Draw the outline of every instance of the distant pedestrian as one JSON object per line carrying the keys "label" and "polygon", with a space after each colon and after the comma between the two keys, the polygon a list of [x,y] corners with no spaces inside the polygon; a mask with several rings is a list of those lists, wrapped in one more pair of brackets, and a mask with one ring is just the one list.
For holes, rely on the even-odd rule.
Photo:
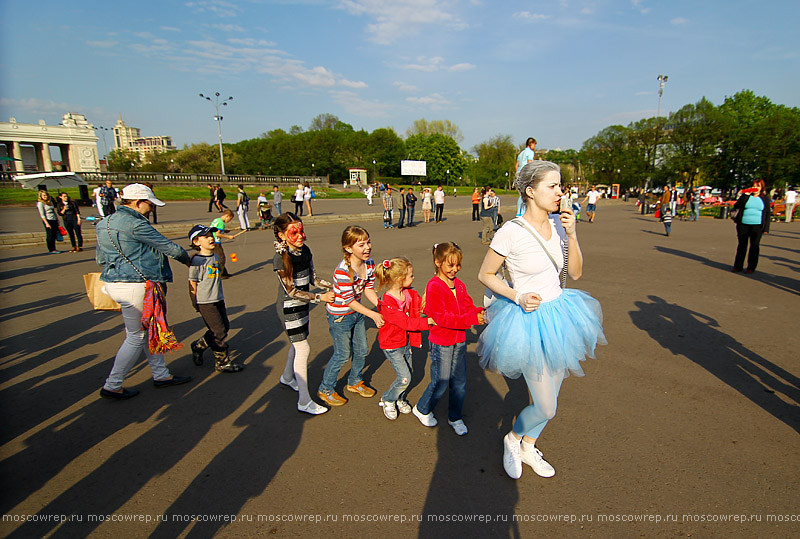
{"label": "distant pedestrian", "polygon": [[581,205],[588,202],[588,204],[586,207],[586,213],[590,223],[593,222],[596,214],[596,210],[597,202],[601,196],[600,192],[596,190],[595,186],[593,184],[590,191],[587,194],[587,195],[581,203]]}
{"label": "distant pedestrian", "polygon": [[117,190],[114,188],[111,180],[106,180],[105,185],[100,190],[100,196],[102,200],[103,211],[103,215],[108,216],[114,213],[116,208],[115,202],[118,197]]}
{"label": "distant pedestrian", "polygon": [[792,216],[794,209],[796,205],[797,197],[797,192],[790,186],[787,190],[785,194],[785,222],[788,223],[792,221]]}
{"label": "distant pedestrian", "polygon": [[295,214],[299,216],[303,216],[304,192],[304,188],[303,184],[298,184],[292,199],[295,205]]}
{"label": "distant pedestrian", "polygon": [[214,232],[215,242],[215,252],[220,260],[220,268],[221,276],[224,280],[231,276],[226,268],[226,264],[227,258],[223,246],[222,239],[235,239],[234,235],[225,234],[226,225],[232,221],[233,217],[233,213],[229,208],[223,211],[221,216],[212,221],[211,226],[217,230]]}
{"label": "distant pedestrian", "polygon": [[433,194],[435,206],[435,222],[438,223],[443,221],[443,212],[445,201],[445,194],[441,185],[439,185],[437,189]]}
{"label": "distant pedestrian", "polygon": [[413,187],[409,187],[409,188],[406,194],[407,216],[406,226],[410,227],[413,226],[415,210],[415,206],[418,199],[414,193]]}
{"label": "distant pedestrian", "polygon": [[480,221],[480,202],[481,196],[479,190],[479,188],[475,187],[472,196],[472,221]]}
{"label": "distant pedestrian", "polygon": [[404,188],[400,188],[400,194],[399,196],[401,204],[400,211],[400,215],[398,223],[398,228],[400,229],[404,228],[404,222],[406,214],[407,208],[406,196]]}
{"label": "distant pedestrian", "polygon": [[311,200],[314,193],[313,189],[310,186],[309,182],[305,182],[303,192],[303,200],[307,210],[307,214],[309,217],[313,216],[312,205]]}
{"label": "distant pedestrian", "polygon": [[82,251],[83,241],[81,230],[81,217],[78,205],[71,199],[67,193],[63,192],[59,194],[58,207],[58,212],[62,217],[65,229],[69,235],[72,248],[70,252],[78,252]]}
{"label": "distant pedestrian", "polygon": [[240,224],[240,230],[249,230],[250,226],[248,213],[249,209],[249,197],[245,191],[243,185],[239,184],[237,187],[237,203],[236,208]]}
{"label": "distant pedestrian", "polygon": [[425,187],[422,194],[423,201],[422,204],[423,215],[424,223],[429,223],[430,221],[432,206],[432,194],[430,188]]}
{"label": "distant pedestrian", "polygon": [[59,224],[56,209],[56,205],[54,200],[46,190],[40,190],[38,193],[36,206],[41,219],[43,221],[46,233],[46,245],[50,254],[60,254],[61,252],[56,249],[56,240],[58,233]]}
{"label": "distant pedestrian", "polygon": [[282,213],[281,207],[282,205],[282,195],[277,185],[273,185],[273,204],[274,216],[276,217]]}
{"label": "distant pedestrian", "polygon": [[368,205],[372,205],[372,199],[374,194],[374,190],[372,185],[368,185],[365,191],[365,195],[367,199],[368,203]]}
{"label": "distant pedestrian", "polygon": [[208,184],[207,187],[209,190],[209,201],[208,212],[211,213],[216,201],[215,197],[215,193],[216,189],[210,184]]}
{"label": "distant pedestrian", "polygon": [[743,191],[740,197],[735,204],[733,209],[738,212],[735,219],[738,244],[732,271],[741,272],[744,267],[745,255],[747,255],[747,266],[744,273],[753,274],[757,267],[760,253],[760,241],[763,234],[769,232],[770,220],[770,202],[765,189],[765,184],[762,178],[754,181],[752,188]]}
{"label": "distant pedestrian", "polygon": [[387,187],[381,197],[384,209],[384,228],[393,228],[393,203],[392,192],[391,187]]}
{"label": "distant pedestrian", "polygon": [[665,231],[665,235],[669,236],[671,231],[671,227],[673,216],[672,209],[667,205],[666,209],[662,211],[661,217],[660,219],[664,225]]}
{"label": "distant pedestrian", "polygon": [[226,199],[226,194],[224,190],[221,185],[217,185],[215,191],[215,198],[217,207],[219,212],[223,212],[223,208],[229,209],[224,203],[225,197]]}

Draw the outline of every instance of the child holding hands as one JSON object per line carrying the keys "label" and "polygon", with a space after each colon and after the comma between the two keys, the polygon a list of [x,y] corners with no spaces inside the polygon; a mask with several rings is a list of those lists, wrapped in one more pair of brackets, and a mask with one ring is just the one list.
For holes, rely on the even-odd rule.
{"label": "child holding hands", "polygon": [[188,232],[193,249],[200,251],[191,257],[189,269],[189,293],[192,304],[196,311],[200,313],[208,329],[203,337],[191,343],[194,364],[199,366],[203,364],[203,353],[208,347],[212,349],[215,360],[215,371],[227,373],[240,372],[244,367],[230,359],[226,338],[230,327],[225,306],[221,280],[220,259],[214,252],[215,244],[214,232],[218,229],[197,224]]}
{"label": "child holding hands", "polygon": [[427,283],[424,313],[436,323],[429,331],[430,357],[430,382],[413,411],[423,425],[433,427],[438,424],[432,412],[446,390],[450,388],[448,422],[459,437],[469,432],[463,421],[462,410],[466,388],[466,330],[473,325],[485,323],[485,310],[474,305],[463,282],[456,278],[463,256],[461,249],[453,242],[434,244],[433,253],[436,275]]}
{"label": "child holding hands", "polygon": [[411,377],[411,347],[422,348],[422,331],[426,331],[433,322],[433,318],[421,318],[422,300],[418,293],[411,288],[414,278],[413,267],[408,259],[401,257],[389,259],[376,266],[376,272],[379,290],[389,285],[389,288],[378,305],[378,311],[383,317],[385,323],[379,330],[378,338],[380,347],[396,372],[396,377],[393,383],[383,394],[379,403],[386,417],[390,420],[395,420],[399,411],[404,414],[410,413],[412,409],[406,399],[406,393]]}

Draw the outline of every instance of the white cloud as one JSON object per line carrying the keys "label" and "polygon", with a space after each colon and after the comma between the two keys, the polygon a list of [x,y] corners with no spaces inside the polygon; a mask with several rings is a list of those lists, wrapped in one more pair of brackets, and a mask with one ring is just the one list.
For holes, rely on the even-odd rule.
{"label": "white cloud", "polygon": [[392,84],[401,92],[408,93],[413,93],[418,91],[416,86],[397,81]]}
{"label": "white cloud", "polygon": [[473,64],[467,63],[460,63],[449,67],[448,70],[453,72],[460,71],[465,71],[470,70],[475,68],[477,67]]}
{"label": "white cloud", "polygon": [[402,38],[417,34],[425,27],[432,26],[436,31],[440,31],[444,28],[459,30],[466,28],[467,24],[454,14],[447,10],[447,2],[440,0],[396,0],[390,3],[383,0],[340,0],[338,7],[356,16],[365,16],[376,21],[367,25],[367,32],[370,36],[370,40],[377,43],[387,45],[391,44]]}
{"label": "white cloud", "polygon": [[464,71],[474,69],[476,65],[468,63],[460,63],[449,66],[445,64],[444,58],[439,56],[427,58],[429,57],[420,56],[416,59],[416,63],[411,63],[400,66],[402,67],[400,68],[425,72],[434,72],[442,70],[449,71]]}
{"label": "white cloud", "polygon": [[337,81],[339,85],[357,89],[364,88],[368,86],[365,82],[361,81],[352,81],[342,78]]}
{"label": "white cloud", "polygon": [[677,17],[679,18],[675,18],[671,19],[670,23],[674,25],[680,25],[685,24],[689,22],[687,18]]}
{"label": "white cloud", "polygon": [[166,31],[176,32],[180,32],[182,30],[181,29],[174,27],[165,26],[161,26],[160,29]]}
{"label": "white cloud", "polygon": [[587,7],[589,6],[585,7],[580,10],[580,14],[585,15],[590,15],[594,14],[595,11],[593,7]]}
{"label": "white cloud", "polygon": [[412,97],[406,98],[407,102],[419,105],[424,105],[428,106],[433,110],[441,110],[447,108],[453,103],[438,93],[434,93],[429,95],[420,97]]}
{"label": "white cloud", "polygon": [[92,47],[105,48],[110,48],[115,46],[120,42],[113,40],[109,40],[107,41],[87,41],[86,43]]}
{"label": "white cloud", "polygon": [[261,39],[245,38],[230,38],[226,42],[236,45],[241,45],[247,47],[275,47],[277,43]]}
{"label": "white cloud", "polygon": [[638,11],[642,14],[647,14],[650,10],[650,8],[646,8],[642,6],[644,0],[631,0],[632,7]]}
{"label": "white cloud", "polygon": [[311,69],[297,69],[291,74],[296,78],[312,86],[330,87],[336,84],[334,74],[322,66],[318,66]]}
{"label": "white cloud", "polygon": [[232,24],[212,24],[211,27],[219,30],[224,32],[228,32],[245,33],[246,30],[242,27],[238,25]]}
{"label": "white cloud", "polygon": [[532,13],[528,11],[521,11],[523,12],[518,12],[513,15],[513,18],[517,19],[530,20],[543,20],[549,18],[549,16],[544,14],[536,13]]}
{"label": "white cloud", "polygon": [[197,12],[202,13],[208,12],[219,17],[236,17],[241,10],[238,6],[230,2],[223,0],[200,0],[188,2],[184,5],[193,9]]}
{"label": "white cloud", "polygon": [[341,106],[348,113],[361,116],[374,118],[387,116],[390,106],[384,103],[362,99],[356,92],[345,91],[331,91],[330,94],[334,102]]}
{"label": "white cloud", "polygon": [[[44,119],[51,125],[57,125],[61,120],[64,114],[68,112],[74,112],[85,115],[90,123],[99,124],[98,118],[110,118],[107,113],[101,109],[84,105],[31,98],[16,99],[10,98],[0,98],[0,106],[8,116],[15,116],[20,123],[38,123],[38,119]],[[23,120],[22,115],[27,115],[29,119]]]}

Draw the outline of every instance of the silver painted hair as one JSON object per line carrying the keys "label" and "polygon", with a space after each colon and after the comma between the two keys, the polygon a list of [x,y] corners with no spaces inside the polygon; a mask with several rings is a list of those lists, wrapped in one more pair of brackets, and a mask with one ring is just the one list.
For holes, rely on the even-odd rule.
{"label": "silver painted hair", "polygon": [[529,186],[535,189],[538,184],[543,180],[545,175],[551,171],[561,172],[558,164],[549,161],[539,160],[534,160],[522,167],[515,176],[514,184],[524,201],[529,198],[525,192]]}

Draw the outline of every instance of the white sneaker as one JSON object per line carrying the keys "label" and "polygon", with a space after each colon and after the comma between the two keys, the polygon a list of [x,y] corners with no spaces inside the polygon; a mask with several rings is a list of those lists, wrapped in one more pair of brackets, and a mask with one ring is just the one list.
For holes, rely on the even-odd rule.
{"label": "white sneaker", "polygon": [[540,450],[531,444],[521,443],[520,457],[522,461],[533,469],[535,473],[542,477],[548,478],[555,475],[555,469],[544,459]]}
{"label": "white sneaker", "polygon": [[422,414],[415,405],[412,410],[414,415],[418,418],[423,425],[428,427],[432,427],[437,426],[438,422],[435,418],[432,412],[427,414]]}
{"label": "white sneaker", "polygon": [[328,408],[321,406],[312,400],[305,405],[297,404],[297,409],[302,412],[308,413],[314,415],[319,415],[327,412]]}
{"label": "white sneaker", "polygon": [[504,448],[503,455],[503,465],[506,472],[512,479],[519,479],[522,474],[522,466],[520,446],[522,440],[518,440],[509,433],[504,438],[503,444]]}
{"label": "white sneaker", "polygon": [[465,436],[468,432],[467,426],[464,424],[463,420],[451,421],[448,420],[449,425],[454,429],[455,433],[459,436]]}
{"label": "white sneaker", "polygon": [[398,416],[398,412],[394,402],[388,402],[380,401],[379,404],[383,409],[384,414],[387,419],[392,420],[396,420]]}
{"label": "white sneaker", "polygon": [[297,392],[299,391],[299,388],[295,379],[290,380],[288,381],[284,379],[282,375],[281,375],[279,381],[280,379],[280,383],[291,388],[292,389]]}
{"label": "white sneaker", "polygon": [[396,406],[399,412],[404,414],[408,414],[412,412],[412,408],[411,406],[407,401],[403,400],[399,400],[396,402]]}

